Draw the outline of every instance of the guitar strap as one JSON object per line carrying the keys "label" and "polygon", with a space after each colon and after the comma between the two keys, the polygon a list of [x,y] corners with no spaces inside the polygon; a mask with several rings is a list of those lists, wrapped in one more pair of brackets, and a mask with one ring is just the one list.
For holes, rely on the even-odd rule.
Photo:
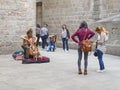
{"label": "guitar strap", "polygon": [[84,38],[83,39],[84,41],[87,35],[87,29],[86,29]]}

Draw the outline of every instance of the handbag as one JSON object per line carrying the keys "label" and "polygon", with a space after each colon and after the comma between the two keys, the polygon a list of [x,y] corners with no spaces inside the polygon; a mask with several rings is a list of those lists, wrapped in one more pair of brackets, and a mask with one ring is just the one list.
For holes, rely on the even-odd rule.
{"label": "handbag", "polygon": [[94,55],[95,57],[99,56],[97,54],[97,50],[95,50]]}
{"label": "handbag", "polygon": [[91,52],[92,50],[92,48],[93,42],[87,39],[86,41],[85,38],[87,33],[87,29],[86,32],[86,33],[82,42],[82,51],[85,52]]}

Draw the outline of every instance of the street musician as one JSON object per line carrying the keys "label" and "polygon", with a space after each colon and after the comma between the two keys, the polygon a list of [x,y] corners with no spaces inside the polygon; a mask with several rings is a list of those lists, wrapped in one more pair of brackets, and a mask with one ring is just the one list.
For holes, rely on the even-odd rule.
{"label": "street musician", "polygon": [[36,48],[37,37],[33,36],[33,32],[32,29],[29,29],[26,33],[26,35],[22,35],[21,37],[23,40],[22,48],[24,49],[24,58],[26,59],[33,58],[36,57],[34,58],[39,58],[40,56],[40,54],[37,47]]}

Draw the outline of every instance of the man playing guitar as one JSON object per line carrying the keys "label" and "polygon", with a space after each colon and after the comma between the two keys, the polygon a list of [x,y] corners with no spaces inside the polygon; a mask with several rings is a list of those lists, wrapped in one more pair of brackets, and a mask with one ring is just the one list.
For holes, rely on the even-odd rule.
{"label": "man playing guitar", "polygon": [[21,38],[23,39],[23,43],[22,47],[24,50],[24,57],[25,59],[29,59],[31,55],[34,59],[35,56],[36,58],[40,57],[40,54],[37,47],[36,46],[37,39],[34,35],[33,37],[33,33],[32,29],[29,29],[26,34],[27,35],[22,35]]}

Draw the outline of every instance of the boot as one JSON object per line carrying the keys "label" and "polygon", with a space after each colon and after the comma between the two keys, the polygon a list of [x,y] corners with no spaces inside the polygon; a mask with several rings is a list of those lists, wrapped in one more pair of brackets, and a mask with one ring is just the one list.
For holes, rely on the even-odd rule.
{"label": "boot", "polygon": [[78,74],[82,74],[81,68],[79,71],[78,69]]}
{"label": "boot", "polygon": [[84,70],[84,75],[87,75],[87,70]]}

